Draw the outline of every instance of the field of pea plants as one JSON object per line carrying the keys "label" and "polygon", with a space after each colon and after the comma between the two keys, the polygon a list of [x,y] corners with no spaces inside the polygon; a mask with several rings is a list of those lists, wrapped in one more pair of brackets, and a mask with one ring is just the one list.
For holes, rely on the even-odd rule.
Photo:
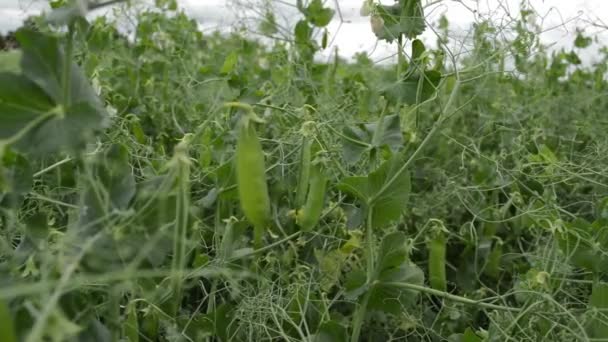
{"label": "field of pea plants", "polygon": [[[157,0],[150,8],[118,4],[129,16],[133,31],[126,35],[116,20],[107,16],[87,17],[85,2],[54,0],[51,13],[30,17],[21,28],[1,39],[0,54],[0,342],[77,341],[298,341],[323,342],[448,341],[452,342],[608,341],[608,48],[600,48],[595,63],[583,64],[580,56],[597,42],[581,28],[568,49],[550,49],[539,42],[540,25],[525,4],[507,25],[478,20],[465,42],[466,53],[456,53],[448,15],[428,22],[426,0],[399,0],[391,5],[366,0],[361,10],[378,40],[394,46],[395,62],[377,63],[363,52],[350,61],[334,52],[329,60],[317,58],[333,40],[327,24],[338,14],[332,1],[302,0],[293,3],[299,14],[287,28],[270,9],[258,19],[256,36],[238,29],[228,33],[201,31],[174,0]],[[437,41],[425,41],[420,34],[433,30]],[[88,10],[104,5],[90,2]]]}

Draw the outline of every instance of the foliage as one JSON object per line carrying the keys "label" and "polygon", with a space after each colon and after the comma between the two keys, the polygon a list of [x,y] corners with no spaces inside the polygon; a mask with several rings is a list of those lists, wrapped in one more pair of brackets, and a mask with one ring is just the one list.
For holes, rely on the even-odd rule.
{"label": "foliage", "polygon": [[[117,23],[108,17],[87,20],[77,2],[53,1],[54,16],[33,18],[11,38],[10,51],[0,53],[0,341],[271,341],[559,341],[607,339],[608,199],[607,49],[597,64],[584,67],[578,54],[593,42],[579,29],[572,49],[550,52],[539,43],[529,11],[524,7],[511,26],[514,38],[501,41],[492,22],[479,22],[474,26],[468,55],[451,56],[446,44],[432,49],[416,38],[432,24],[424,22],[421,0],[401,0],[390,6],[367,1],[365,11],[382,24],[377,37],[397,44],[398,64],[378,66],[362,53],[349,63],[338,56],[325,64],[314,58],[328,36],[327,27],[337,13],[329,1],[298,1],[291,40],[265,44],[238,33],[199,32],[197,23],[180,11],[175,1],[158,0],[155,9],[135,12],[133,37],[121,36]],[[266,36],[282,31],[278,14],[267,11],[259,28]],[[449,23],[445,16],[439,24],[439,40],[446,43]]]}

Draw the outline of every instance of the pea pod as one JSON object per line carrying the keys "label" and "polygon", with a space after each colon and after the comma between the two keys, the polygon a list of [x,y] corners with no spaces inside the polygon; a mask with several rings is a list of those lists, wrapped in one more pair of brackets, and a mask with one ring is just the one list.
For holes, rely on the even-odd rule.
{"label": "pea pod", "polygon": [[139,342],[139,327],[138,322],[136,302],[133,301],[128,303],[126,312],[127,316],[126,323],[124,326],[124,334],[128,342]]}
{"label": "pea pod", "polygon": [[254,242],[256,249],[261,247],[264,230],[270,220],[270,202],[266,180],[265,169],[264,156],[262,148],[254,127],[249,116],[243,116],[239,124],[236,151],[236,164],[237,184],[241,208],[247,219],[254,227]]}
{"label": "pea pod", "polygon": [[7,342],[16,342],[17,340],[16,333],[13,321],[8,305],[4,301],[0,300],[0,340]]}
{"label": "pea pod", "polygon": [[309,182],[311,166],[311,153],[312,141],[309,137],[304,137],[302,143],[300,158],[300,170],[298,182],[298,187],[296,193],[296,197],[295,201],[296,207],[301,207],[305,203],[307,191],[309,186]]}
{"label": "pea pod", "polygon": [[427,246],[429,254],[428,266],[429,268],[429,279],[431,287],[436,290],[445,291],[447,290],[446,277],[445,271],[446,249],[447,240],[443,233],[439,233],[433,239],[429,240]]}
{"label": "pea pod", "polygon": [[324,202],[327,181],[319,166],[313,166],[311,170],[309,189],[305,205],[297,212],[297,222],[303,231],[310,231],[318,222],[322,213]]}

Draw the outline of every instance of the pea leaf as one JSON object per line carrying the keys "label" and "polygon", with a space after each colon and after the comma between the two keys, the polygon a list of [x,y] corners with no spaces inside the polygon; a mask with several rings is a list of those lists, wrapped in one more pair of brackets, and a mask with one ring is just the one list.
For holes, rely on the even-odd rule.
{"label": "pea leaf", "polygon": [[378,258],[374,267],[372,279],[367,283],[364,273],[359,271],[351,274],[345,286],[347,290],[347,296],[351,298],[357,298],[367,291],[372,291],[369,294],[368,309],[396,314],[402,311],[404,307],[414,304],[417,297],[418,291],[395,286],[394,283],[406,283],[422,286],[424,282],[424,274],[422,270],[409,260],[409,249],[405,235],[401,232],[395,232],[386,235],[383,239],[380,248]]}
{"label": "pea leaf", "polygon": [[238,62],[238,54],[236,51],[232,51],[226,58],[222,67],[220,71],[220,73],[224,75],[231,74],[235,69]]}
{"label": "pea leaf", "polygon": [[11,150],[7,150],[0,158],[0,201],[2,196],[9,193],[15,195],[22,195],[29,192],[33,184],[32,175],[32,169],[28,160],[23,156]]}
{"label": "pea leaf", "polygon": [[[590,310],[593,316],[589,325],[588,324],[589,336],[590,338],[601,339],[608,339],[608,323],[606,319],[605,309],[608,309],[608,283],[595,283],[593,287],[589,302]],[[596,310],[604,310],[603,313]]]}
{"label": "pea leaf", "polygon": [[0,51],[0,72],[5,71],[12,72],[16,72],[20,71],[20,67],[19,63],[21,58],[21,52],[17,50],[10,51]]}
{"label": "pea leaf", "polygon": [[372,172],[367,176],[363,176],[347,177],[338,185],[338,189],[351,194],[361,200],[372,212],[372,224],[374,228],[379,228],[399,219],[402,211],[406,206],[408,201],[411,188],[409,172],[400,170],[404,162],[402,155],[395,155],[385,162],[376,170]]}
{"label": "pea leaf", "polygon": [[555,235],[560,248],[566,255],[570,256],[570,261],[576,266],[597,273],[605,272],[608,268],[608,227],[603,225],[601,221],[597,221],[592,224],[580,219],[574,221],[566,224],[565,231]]}
{"label": "pea leaf", "polygon": [[396,151],[403,146],[403,136],[401,132],[400,120],[399,115],[388,115],[381,120],[371,123],[354,125],[345,127],[343,131],[343,156],[347,163],[354,163],[358,161],[363,153],[372,149],[384,146],[388,146],[392,151]]}
{"label": "pea leaf", "polygon": [[376,6],[376,11],[384,23],[383,29],[374,32],[378,39],[385,40],[389,43],[403,35],[411,39],[423,33],[426,27],[424,19],[423,9],[420,0],[399,0],[399,2],[393,5],[382,5],[380,4]]}
{"label": "pea leaf", "polygon": [[348,341],[347,333],[345,327],[337,322],[332,320],[324,323],[320,325],[318,331],[313,340],[315,342],[344,342]]}
{"label": "pea leaf", "polygon": [[306,18],[315,26],[320,27],[324,27],[328,25],[333,17],[334,13],[334,9],[322,7],[324,6],[321,0],[312,0],[308,6],[305,11]]}
{"label": "pea leaf", "polygon": [[312,32],[311,28],[305,20],[300,20],[296,25],[294,29],[295,37],[295,41],[297,45],[309,45]]}
{"label": "pea leaf", "polygon": [[78,66],[73,63],[69,66],[69,79],[65,80],[63,75],[65,59],[63,49],[56,38],[26,29],[21,29],[16,35],[22,48],[21,70],[23,74],[0,73],[0,119],[4,123],[0,128],[0,138],[15,144],[16,149],[34,154],[42,154],[55,152],[63,148],[80,148],[97,131],[106,126],[108,115],[99,99]]}
{"label": "pea leaf", "polygon": [[[410,105],[417,104],[426,101],[434,95],[442,77],[440,72],[433,70],[428,70],[421,74],[419,71],[412,72],[403,79],[389,85],[384,88],[380,93],[385,96],[390,103],[395,103],[399,102]],[[419,87],[420,81],[422,84],[420,89]]]}

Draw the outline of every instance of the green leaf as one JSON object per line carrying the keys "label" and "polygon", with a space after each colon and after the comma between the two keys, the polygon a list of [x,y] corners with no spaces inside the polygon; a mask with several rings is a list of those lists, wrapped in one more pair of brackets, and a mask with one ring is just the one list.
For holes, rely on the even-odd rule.
{"label": "green leaf", "polygon": [[[608,318],[607,314],[608,304],[608,283],[594,283],[589,300],[590,311],[593,316],[589,325],[588,324],[589,337],[597,339],[608,339]],[[604,310],[600,312],[596,310]]]}
{"label": "green leaf", "polygon": [[309,45],[310,43],[310,39],[312,34],[312,30],[310,26],[308,24],[306,20],[300,20],[296,25],[294,29],[295,35],[295,40],[296,44],[301,45]]}
{"label": "green leaf", "polygon": [[404,163],[403,156],[397,154],[382,164],[378,169],[370,173],[367,177],[363,176],[347,177],[338,185],[338,189],[349,193],[361,200],[363,204],[372,210],[372,226],[375,228],[380,228],[396,220],[400,217],[402,211],[406,208],[411,188],[409,172],[400,170]]}
{"label": "green leaf", "polygon": [[[97,111],[90,115],[97,115],[101,121],[107,116],[103,105],[80,68],[72,61],[68,67],[70,79],[65,81],[63,75],[65,64],[65,54],[62,47],[57,38],[27,29],[17,31],[16,36],[21,46],[23,53],[21,64],[23,74],[40,88],[56,103],[68,107],[77,106],[82,103],[86,103]],[[64,98],[64,87],[67,88],[67,98]]]}
{"label": "green leaf", "polygon": [[[391,84],[385,87],[381,92],[389,101],[391,103],[401,103],[410,105],[422,103],[430,98],[434,95],[442,77],[440,72],[433,70],[428,70],[423,73],[423,80],[420,80],[420,71],[415,71],[411,73],[404,79]],[[422,86],[419,93],[419,83],[422,82]]]}
{"label": "green leaf", "polygon": [[407,261],[398,267],[385,270],[380,274],[379,283],[372,287],[372,292],[368,304],[368,310],[375,310],[390,313],[396,315],[403,311],[407,307],[412,306],[417,300],[418,291],[393,286],[384,283],[395,282],[413,284],[422,286],[424,282],[424,273],[420,268],[410,261]]}
{"label": "green leaf", "polygon": [[406,237],[402,232],[395,232],[387,235],[383,238],[370,282],[366,282],[366,277],[363,272],[357,271],[350,274],[345,286],[349,298],[357,298],[367,291],[372,291],[369,295],[368,309],[395,314],[402,312],[404,308],[413,305],[417,299],[418,291],[395,286],[389,283],[406,283],[422,286],[424,282],[424,274],[422,270],[409,260],[409,249]]}
{"label": "green leaf", "polygon": [[348,339],[346,328],[342,325],[335,321],[328,321],[321,324],[316,335],[314,337],[313,342],[346,342]]}
{"label": "green leaf", "polygon": [[461,340],[459,341],[464,342],[482,342],[482,338],[481,338],[475,334],[475,333],[471,328],[467,328],[463,334]]}
{"label": "green leaf", "polygon": [[423,33],[426,28],[422,5],[420,0],[399,0],[399,2],[393,5],[377,5],[376,8],[377,15],[383,20],[385,26],[380,30],[374,32],[378,39],[385,40],[389,43],[404,35],[410,40]]}
{"label": "green leaf", "polygon": [[276,34],[278,31],[275,16],[273,12],[268,10],[265,14],[264,18],[260,24],[259,28],[261,33],[262,33],[269,36],[272,35]]}
{"label": "green leaf", "polygon": [[8,306],[4,301],[0,300],[0,341],[7,342],[17,342],[17,337],[13,321],[13,319]]}
{"label": "green leaf", "polygon": [[343,156],[347,163],[354,163],[358,161],[363,153],[374,148],[379,148],[383,146],[388,146],[392,151],[396,151],[403,146],[403,135],[402,135],[399,115],[389,115],[378,121],[373,123],[353,125],[345,127],[343,131]]}
{"label": "green leaf", "polygon": [[0,159],[0,200],[3,194],[22,195],[27,193],[31,190],[33,183],[32,169],[28,160],[23,156],[9,149],[4,152]]}
{"label": "green leaf", "polygon": [[564,231],[555,234],[559,246],[566,256],[568,255],[573,265],[593,272],[600,273],[608,271],[608,227],[603,225],[601,221],[597,221],[592,224],[580,219],[565,224]]}
{"label": "green leaf", "polygon": [[586,37],[581,33],[583,32],[578,31],[574,43],[575,47],[580,48],[586,48],[591,45],[592,42],[592,38],[590,37]]}
{"label": "green leaf", "polygon": [[234,71],[236,66],[238,62],[238,54],[236,51],[232,51],[226,58],[222,67],[220,71],[220,73],[225,75],[230,74]]}
{"label": "green leaf", "polygon": [[21,52],[18,50],[13,50],[9,51],[0,51],[0,72],[20,72],[20,66]]}
{"label": "green leaf", "polygon": [[0,119],[3,123],[0,128],[0,137],[5,143],[14,144],[16,149],[34,154],[42,154],[55,152],[63,148],[82,148],[95,132],[106,126],[108,116],[101,102],[78,67],[73,62],[69,67],[69,80],[63,80],[64,53],[57,39],[40,33],[23,29],[17,32],[17,38],[21,44],[23,53],[21,63],[23,74],[0,73]]}
{"label": "green leaf", "polygon": [[330,22],[334,14],[334,10],[330,8],[324,8],[321,0],[312,0],[308,6],[305,11],[306,18],[315,26],[319,27],[323,27],[327,26]]}

